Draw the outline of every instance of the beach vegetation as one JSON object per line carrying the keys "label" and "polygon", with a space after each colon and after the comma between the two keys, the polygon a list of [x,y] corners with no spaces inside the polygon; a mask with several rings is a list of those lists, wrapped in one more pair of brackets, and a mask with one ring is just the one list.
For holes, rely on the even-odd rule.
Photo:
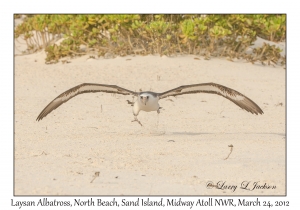
{"label": "beach vegetation", "polygon": [[[260,47],[256,48],[252,47],[254,42],[258,37],[274,42],[281,42],[286,40],[286,15],[282,14],[256,14],[228,15],[224,14],[212,15],[188,14],[190,15],[170,14],[150,14],[144,15],[132,14],[112,15],[104,14],[56,15],[36,14],[38,15],[25,15],[24,21],[15,28],[14,33],[15,39],[20,37],[26,41],[28,54],[44,49],[47,55],[46,59],[46,63],[57,63],[61,58],[68,57],[73,57],[87,55],[110,57],[133,55],[143,55],[156,54],[170,56],[174,56],[186,54],[201,56],[208,60],[214,57],[224,57],[232,61],[235,59],[243,59],[252,63],[262,63],[268,65],[285,65],[285,57],[280,54],[281,50],[273,45],[265,43]],[[18,18],[22,16],[15,13],[14,18]],[[59,39],[63,40],[58,43]]]}

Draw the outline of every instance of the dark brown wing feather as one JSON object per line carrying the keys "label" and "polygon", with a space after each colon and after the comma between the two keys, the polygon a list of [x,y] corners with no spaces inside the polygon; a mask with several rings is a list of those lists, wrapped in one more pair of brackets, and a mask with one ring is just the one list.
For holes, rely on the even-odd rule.
{"label": "dark brown wing feather", "polygon": [[184,94],[202,93],[206,93],[217,94],[224,97],[228,99],[234,103],[238,106],[253,114],[263,114],[263,112],[261,108],[255,103],[250,99],[244,95],[234,90],[224,86],[218,84],[212,83],[201,83],[203,84],[198,84],[181,86],[165,92],[161,93],[158,94],[160,99],[171,96],[176,96]]}
{"label": "dark brown wing feather", "polygon": [[46,116],[52,111],[61,105],[77,95],[81,94],[86,93],[102,92],[119,94],[126,95],[137,95],[137,93],[120,87],[115,85],[94,84],[92,83],[86,83],[79,85],[72,88],[68,90],[61,94],[48,104],[42,111],[39,115],[36,120],[38,121],[43,119]]}

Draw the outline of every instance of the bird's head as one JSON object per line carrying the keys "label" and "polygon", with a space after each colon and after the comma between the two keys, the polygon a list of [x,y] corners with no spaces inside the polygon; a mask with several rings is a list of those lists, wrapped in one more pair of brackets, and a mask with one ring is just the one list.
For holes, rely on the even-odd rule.
{"label": "bird's head", "polygon": [[147,103],[149,99],[149,95],[145,94],[141,94],[139,97],[140,102],[145,105],[147,104],[145,103]]}

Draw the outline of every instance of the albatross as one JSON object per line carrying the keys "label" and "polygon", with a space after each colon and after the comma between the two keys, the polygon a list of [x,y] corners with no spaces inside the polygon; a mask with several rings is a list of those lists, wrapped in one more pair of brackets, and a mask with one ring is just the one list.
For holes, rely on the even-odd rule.
{"label": "albatross", "polygon": [[72,98],[80,94],[87,93],[91,93],[100,92],[117,94],[126,95],[131,95],[137,97],[137,101],[133,102],[128,101],[129,104],[132,104],[133,110],[134,120],[131,122],[138,122],[142,127],[142,123],[136,118],[141,110],[146,112],[155,111],[159,114],[161,106],[160,108],[158,101],[167,97],[176,96],[186,94],[205,93],[216,94],[222,96],[231,101],[238,106],[243,109],[253,114],[263,114],[262,110],[257,104],[247,97],[237,91],[219,84],[213,83],[205,83],[181,86],[167,91],[165,92],[159,93],[148,91],[135,92],[115,85],[98,84],[90,83],[83,83],[68,90],[64,92],[58,96],[45,107],[38,116],[36,120],[39,121],[41,120],[54,110],[64,103],[68,101]]}

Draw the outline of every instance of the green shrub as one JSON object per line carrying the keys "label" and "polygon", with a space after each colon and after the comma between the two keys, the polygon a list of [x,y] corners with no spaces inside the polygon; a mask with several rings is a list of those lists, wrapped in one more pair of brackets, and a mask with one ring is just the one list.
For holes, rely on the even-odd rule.
{"label": "green shrub", "polygon": [[[208,60],[212,56],[228,57],[231,61],[234,58],[243,58],[251,62],[265,62],[270,65],[271,62],[278,64],[285,64],[285,59],[280,54],[279,49],[266,44],[263,51],[256,50],[251,54],[245,52],[251,46],[258,36],[268,40],[277,42],[285,40],[286,26],[286,15],[198,15],[135,15],[126,14],[124,15],[32,15],[26,18],[24,22],[16,27],[15,32],[15,38],[22,37],[26,42],[30,53],[44,48],[47,54],[46,62],[54,61],[58,62],[60,58],[67,56],[79,56],[85,54],[94,54],[102,56],[108,53],[118,56],[124,56],[132,54],[139,54],[143,55],[152,54],[168,55],[168,56],[180,54],[191,54],[203,56]],[[54,44],[54,36],[63,34],[65,39],[58,45]],[[82,51],[81,45],[85,45],[85,50]],[[20,17],[15,14],[15,18]]]}

